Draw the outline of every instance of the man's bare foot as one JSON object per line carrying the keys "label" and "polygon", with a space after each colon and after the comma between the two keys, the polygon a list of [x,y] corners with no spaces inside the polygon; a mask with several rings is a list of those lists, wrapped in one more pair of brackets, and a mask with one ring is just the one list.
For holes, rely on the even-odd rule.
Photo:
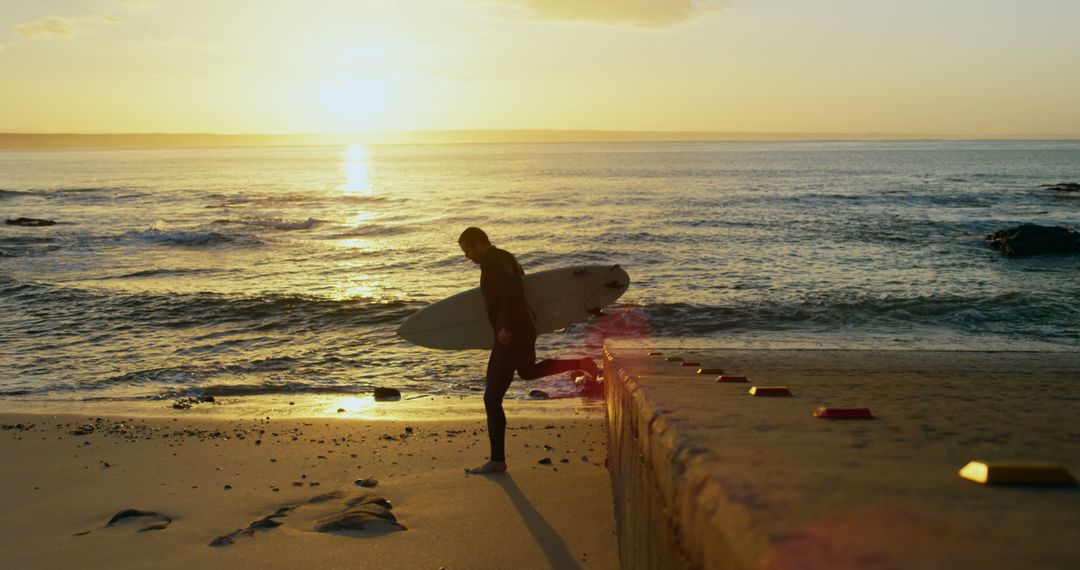
{"label": "man's bare foot", "polygon": [[489,461],[481,466],[474,468],[465,470],[466,474],[485,474],[502,473],[507,470],[507,465],[505,462]]}
{"label": "man's bare foot", "polygon": [[582,358],[581,361],[582,370],[592,377],[594,380],[599,378],[601,374],[601,371],[594,361],[590,358]]}

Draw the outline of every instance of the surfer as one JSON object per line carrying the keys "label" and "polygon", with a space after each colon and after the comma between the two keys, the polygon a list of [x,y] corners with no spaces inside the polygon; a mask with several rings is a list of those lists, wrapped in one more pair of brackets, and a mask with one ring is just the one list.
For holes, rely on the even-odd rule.
{"label": "surfer", "polygon": [[488,463],[466,471],[473,474],[505,472],[507,468],[504,447],[506,420],[502,405],[503,398],[516,372],[524,381],[574,370],[582,370],[596,378],[600,374],[596,363],[590,358],[559,360],[547,359],[536,363],[535,344],[537,335],[525,296],[523,281],[524,273],[513,254],[492,245],[486,233],[479,228],[469,227],[461,233],[458,243],[467,258],[481,267],[481,289],[486,311],[496,339],[487,364],[484,398],[491,452]]}

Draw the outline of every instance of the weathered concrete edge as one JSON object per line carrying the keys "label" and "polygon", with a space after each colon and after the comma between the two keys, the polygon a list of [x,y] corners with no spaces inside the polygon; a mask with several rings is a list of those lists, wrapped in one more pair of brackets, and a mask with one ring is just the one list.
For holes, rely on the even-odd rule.
{"label": "weathered concrete edge", "polygon": [[723,466],[710,459],[686,437],[680,434],[679,423],[667,410],[657,409],[645,396],[641,388],[642,379],[617,366],[614,353],[604,347],[604,369],[607,425],[609,441],[609,466],[612,482],[621,561],[624,568],[749,568],[757,565],[768,551],[769,539],[754,528],[748,513],[731,499],[719,476]]}

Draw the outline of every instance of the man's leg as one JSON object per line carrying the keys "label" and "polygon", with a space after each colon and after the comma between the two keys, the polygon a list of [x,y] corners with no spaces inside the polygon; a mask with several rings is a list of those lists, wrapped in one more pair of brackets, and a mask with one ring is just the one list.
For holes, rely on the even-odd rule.
{"label": "man's leg", "polygon": [[535,346],[535,337],[520,345],[519,350],[515,352],[515,366],[520,377],[525,380],[530,380],[575,370],[582,370],[590,374],[595,378],[599,375],[599,369],[591,358],[573,359],[546,359],[536,363]]}
{"label": "man's leg", "polygon": [[502,404],[504,396],[513,378],[514,368],[509,347],[497,344],[493,348],[488,362],[484,398],[486,417],[491,452],[489,462],[482,466],[466,471],[470,473],[491,473],[505,471],[505,437],[506,419]]}

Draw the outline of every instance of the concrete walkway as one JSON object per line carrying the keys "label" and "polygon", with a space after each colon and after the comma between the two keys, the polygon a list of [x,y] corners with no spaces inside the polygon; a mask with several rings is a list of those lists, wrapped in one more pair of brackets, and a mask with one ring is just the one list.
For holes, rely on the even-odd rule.
{"label": "concrete walkway", "polygon": [[[971,460],[1056,463],[1080,475],[1080,355],[1062,353],[784,350],[673,350],[607,347],[605,366],[612,477],[624,567],[768,568],[1080,568],[1080,491],[1075,487],[1013,487],[981,485],[961,478],[957,471]],[[812,415],[821,406],[870,408],[874,420],[829,420]],[[752,386],[787,386],[791,397],[754,397],[748,393]],[[720,368],[729,375],[746,375],[749,383],[720,383],[716,373],[698,374],[698,368]]]}

